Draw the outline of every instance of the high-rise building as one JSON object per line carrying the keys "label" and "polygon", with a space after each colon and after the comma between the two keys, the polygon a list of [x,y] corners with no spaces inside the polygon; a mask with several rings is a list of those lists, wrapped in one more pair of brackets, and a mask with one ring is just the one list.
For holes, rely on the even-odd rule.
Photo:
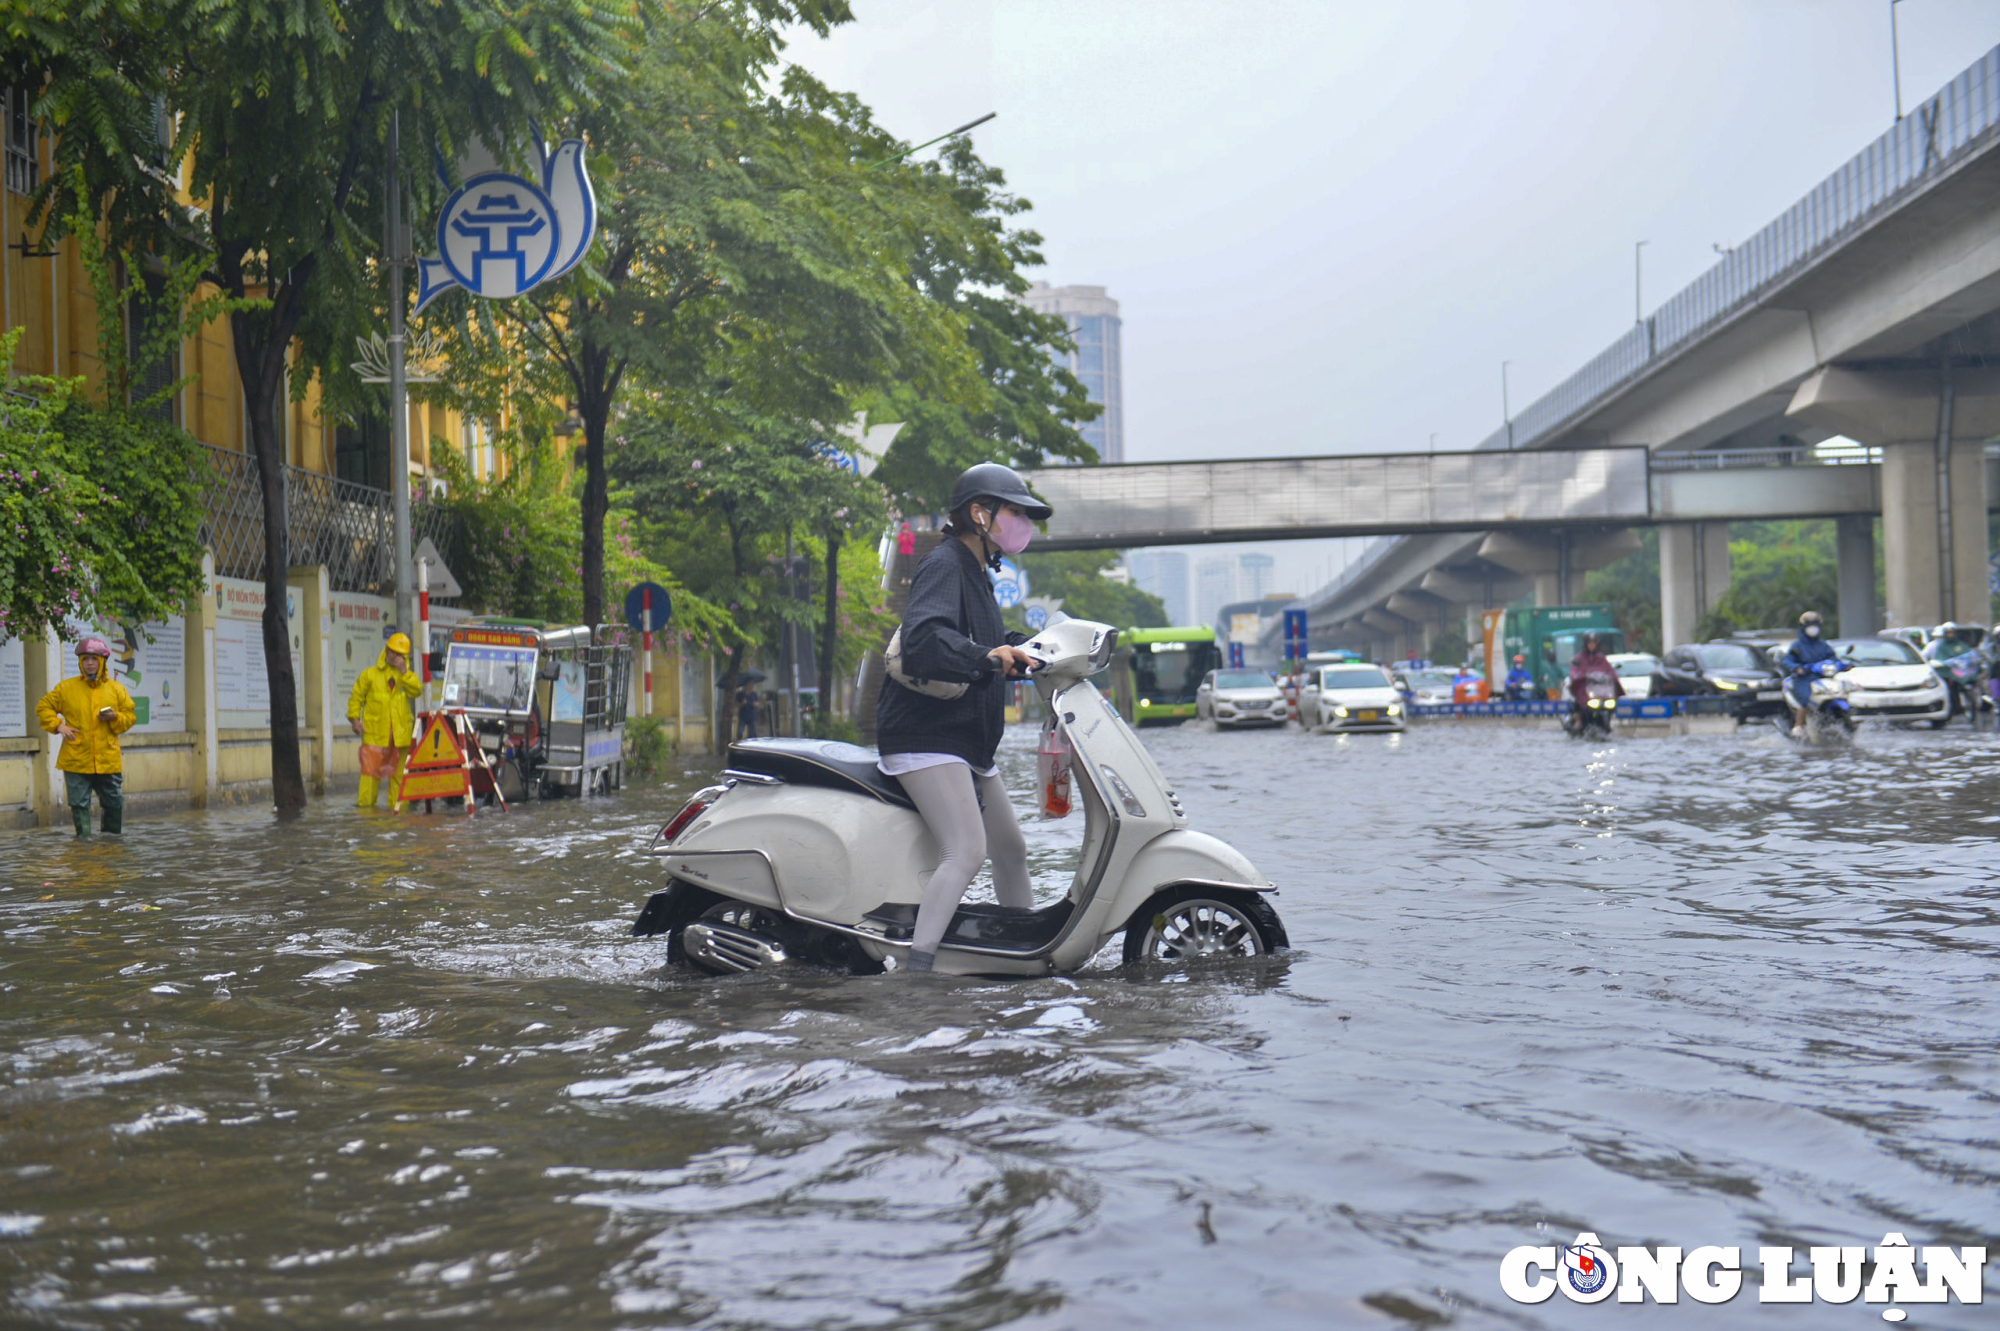
{"label": "high-rise building", "polygon": [[1256,601],[1264,598],[1273,585],[1274,558],[1270,555],[1252,552],[1243,554],[1238,559],[1239,594],[1246,600]]}
{"label": "high-rise building", "polygon": [[1135,585],[1162,600],[1170,625],[1185,626],[1199,622],[1191,617],[1188,576],[1188,557],[1184,552],[1163,550],[1140,550],[1126,555],[1126,566]]}
{"label": "high-rise building", "polygon": [[1223,556],[1212,556],[1201,559],[1196,567],[1195,624],[1213,626],[1222,606],[1239,599],[1237,591],[1237,567],[1235,561]]}
{"label": "high-rise building", "polygon": [[1056,356],[1058,363],[1065,364],[1084,386],[1090,399],[1105,408],[1097,419],[1080,427],[1080,433],[1096,450],[1101,462],[1111,463],[1124,461],[1122,421],[1121,322],[1117,300],[1107,297],[1105,287],[1080,285],[1053,287],[1037,282],[1022,298],[1035,312],[1064,317],[1075,345],[1074,351]]}

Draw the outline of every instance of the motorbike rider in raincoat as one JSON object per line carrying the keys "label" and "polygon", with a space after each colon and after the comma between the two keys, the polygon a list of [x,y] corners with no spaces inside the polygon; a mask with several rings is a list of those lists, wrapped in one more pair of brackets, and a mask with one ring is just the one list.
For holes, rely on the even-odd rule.
{"label": "motorbike rider in raincoat", "polygon": [[36,715],[44,730],[64,738],[57,762],[65,777],[66,796],[77,838],[91,837],[90,802],[94,791],[102,808],[102,831],[122,835],[122,750],[118,736],[136,724],[136,709],[125,687],[110,677],[110,647],[102,638],[88,637],[76,645],[80,675],[64,680],[40,700]]}
{"label": "motorbike rider in raincoat", "polygon": [[420,695],[423,685],[418,673],[409,668],[410,638],[398,632],[389,638],[376,664],[360,673],[351,691],[347,715],[353,732],[363,738],[360,755],[361,771],[357,807],[372,808],[376,804],[382,777],[392,780],[390,805],[395,806],[395,782],[399,779],[413,741],[415,714],[410,701]]}
{"label": "motorbike rider in raincoat", "polygon": [[1779,659],[1778,665],[1786,673],[1785,689],[1793,707],[1795,723],[1793,733],[1794,737],[1804,737],[1810,710],[1812,679],[1819,664],[1836,659],[1837,654],[1832,646],[1824,640],[1821,616],[1815,611],[1808,611],[1800,616],[1800,634]]}
{"label": "motorbike rider in raincoat", "polygon": [[1599,636],[1594,632],[1586,632],[1582,647],[1571,660],[1569,668],[1569,686],[1573,710],[1580,716],[1584,711],[1592,681],[1608,682],[1614,697],[1623,697],[1625,691],[1615,669],[1601,650]]}
{"label": "motorbike rider in raincoat", "polygon": [[1533,695],[1533,674],[1527,670],[1523,653],[1513,656],[1512,668],[1505,678],[1504,685],[1506,699],[1510,701],[1522,701],[1530,699]]}

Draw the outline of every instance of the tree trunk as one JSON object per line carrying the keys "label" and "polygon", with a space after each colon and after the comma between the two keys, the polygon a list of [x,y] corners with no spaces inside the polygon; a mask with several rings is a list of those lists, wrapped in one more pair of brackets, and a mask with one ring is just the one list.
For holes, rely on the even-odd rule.
{"label": "tree trunk", "polygon": [[268,320],[255,313],[232,314],[232,332],[238,370],[244,386],[249,441],[258,467],[263,510],[266,599],[261,624],[270,712],[271,775],[274,805],[281,814],[297,814],[307,806],[299,749],[299,724],[287,610],[289,555],[286,510],[286,476],[274,418],[283,376],[284,354],[297,318],[284,319],[283,310],[297,310],[296,298],[281,303]]}
{"label": "tree trunk", "polygon": [[820,656],[819,683],[819,709],[823,724],[832,715],[834,702],[835,656],[838,639],[838,594],[839,584],[838,561],[842,536],[839,528],[829,528],[826,537],[823,632]]}
{"label": "tree trunk", "polygon": [[739,642],[730,652],[728,669],[724,677],[722,719],[720,730],[724,750],[736,737],[736,727],[738,703],[736,695],[741,682],[740,675],[746,646]]}
{"label": "tree trunk", "polygon": [[605,621],[605,527],[608,510],[608,483],[604,449],[609,404],[585,412],[585,483],[581,506],[582,536],[581,564],[584,622],[595,630]]}

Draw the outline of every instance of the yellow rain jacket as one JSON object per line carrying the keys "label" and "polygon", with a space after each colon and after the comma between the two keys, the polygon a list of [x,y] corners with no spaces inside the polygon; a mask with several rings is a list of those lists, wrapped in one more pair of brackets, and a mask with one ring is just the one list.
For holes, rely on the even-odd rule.
{"label": "yellow rain jacket", "polygon": [[349,720],[360,719],[363,723],[362,743],[383,748],[409,748],[413,742],[415,713],[410,701],[422,692],[422,678],[413,670],[395,671],[388,665],[386,647],[375,665],[362,672],[351,690],[348,711]]}
{"label": "yellow rain jacket", "polygon": [[[65,720],[80,732],[79,739],[63,741],[57,764],[62,771],[83,774],[122,774],[122,751],[118,736],[136,724],[136,710],[125,686],[109,678],[108,661],[103,674],[95,684],[79,675],[64,680],[42,698],[37,708],[37,718],[45,731],[54,734]],[[109,723],[100,719],[96,713],[107,705],[115,711]]]}

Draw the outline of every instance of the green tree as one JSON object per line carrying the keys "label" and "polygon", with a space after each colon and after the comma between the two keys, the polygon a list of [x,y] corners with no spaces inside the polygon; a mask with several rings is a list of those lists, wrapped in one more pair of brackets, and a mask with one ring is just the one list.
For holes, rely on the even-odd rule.
{"label": "green tree", "polygon": [[1030,286],[1024,271],[1043,265],[1040,234],[1011,224],[1032,205],[1005,190],[1004,173],[980,159],[965,138],[951,140],[937,162],[915,169],[929,207],[911,272],[916,287],[955,316],[977,361],[979,391],[969,396],[941,396],[904,382],[863,404],[873,419],[905,422],[876,475],[914,511],[941,511],[957,475],[967,467],[988,459],[1031,468],[1053,459],[1096,461],[1095,452],[1075,429],[1102,413],[1076,378],[1050,354],[1073,346],[1063,318],[1037,314],[1018,299]]}
{"label": "green tree", "polygon": [[572,403],[581,423],[583,604],[585,621],[597,622],[606,607],[604,531],[615,455],[631,431],[614,427],[626,388],[637,383],[646,396],[728,393],[772,421],[836,423],[849,417],[851,394],[899,375],[936,393],[969,376],[969,361],[949,314],[921,298],[904,277],[915,232],[901,197],[908,171],[868,172],[863,163],[887,144],[856,100],[834,95],[797,67],[779,69],[784,30],[793,24],[821,34],[852,17],[845,0],[743,0],[739,3],[670,10],[624,53],[630,75],[559,123],[590,142],[601,229],[588,261],[572,275],[495,309],[551,390]]}
{"label": "green tree", "polygon": [[[284,392],[301,397],[313,372],[340,361],[378,306],[374,240],[381,232],[380,168],[391,118],[400,115],[405,141],[450,155],[475,138],[495,144],[513,143],[531,117],[557,121],[616,82],[625,36],[654,10],[650,0],[616,11],[565,0],[430,0],[362,0],[323,6],[288,0],[0,0],[0,75],[10,86],[38,89],[29,113],[54,128],[56,178],[78,172],[118,252],[205,257],[205,277],[228,298],[231,338],[263,500],[267,604],[262,626],[272,711],[272,776],[276,805],[287,812],[305,805],[286,617],[285,476],[277,423]],[[436,193],[425,151],[417,151],[407,187],[419,204]]]}
{"label": "green tree", "polygon": [[[1119,551],[1088,550],[1022,554],[1018,559],[1029,579],[1031,595],[1062,599],[1061,612],[1071,617],[1105,623],[1121,629],[1169,626],[1163,600],[1129,583],[1117,581],[1105,575],[1118,563]],[[1026,628],[1018,606],[1008,611],[1009,622],[1016,628]]]}
{"label": "green tree", "polygon": [[1819,610],[1824,616],[1829,636],[1838,635],[1838,569],[1834,524],[1827,520],[1733,523],[1729,542],[1732,578],[1729,590],[1696,626],[1697,639],[1723,635],[1741,629],[1789,629],[1806,609]]}
{"label": "green tree", "polygon": [[1629,650],[1657,654],[1670,645],[1661,643],[1659,560],[1657,528],[1647,528],[1641,532],[1641,547],[1604,568],[1585,574],[1583,599],[1587,602],[1601,602],[1610,604],[1614,624],[1622,631]]}

